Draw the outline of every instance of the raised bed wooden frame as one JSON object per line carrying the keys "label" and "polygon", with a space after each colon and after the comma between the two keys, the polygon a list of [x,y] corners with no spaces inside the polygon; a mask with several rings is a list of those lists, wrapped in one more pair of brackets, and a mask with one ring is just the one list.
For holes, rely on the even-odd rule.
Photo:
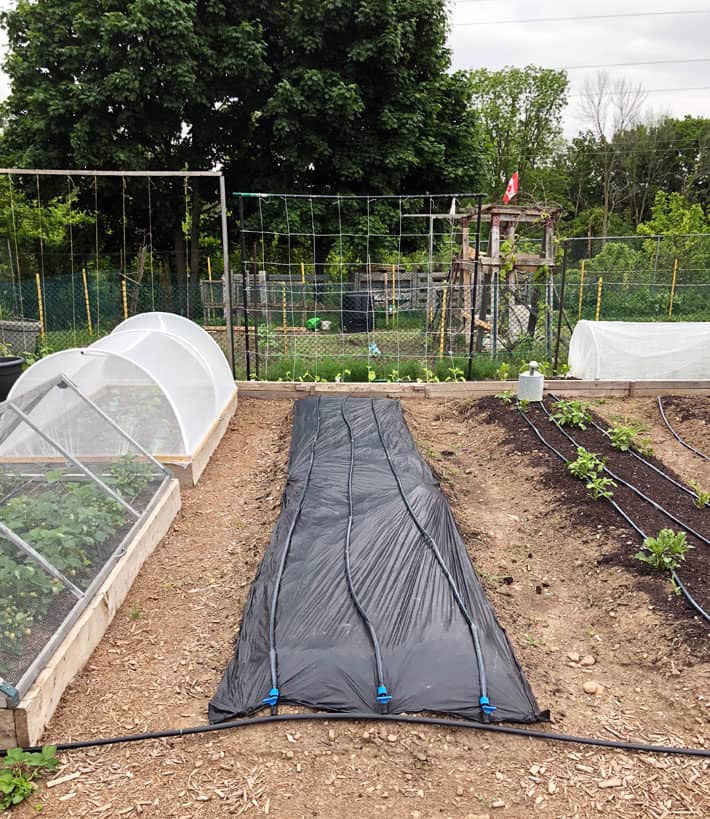
{"label": "raised bed wooden frame", "polygon": [[146,517],[133,532],[123,554],[116,563],[87,606],[73,625],[16,708],[0,707],[0,748],[34,745],[39,741],[67,686],[83,667],[98,644],[126,596],[143,564],[167,532],[182,505],[178,480],[171,480]]}

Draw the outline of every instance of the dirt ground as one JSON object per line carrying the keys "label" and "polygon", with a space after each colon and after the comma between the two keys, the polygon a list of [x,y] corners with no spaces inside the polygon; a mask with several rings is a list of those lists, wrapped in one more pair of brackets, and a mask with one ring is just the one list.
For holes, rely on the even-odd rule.
{"label": "dirt ground", "polygon": [[[47,817],[113,816],[214,817],[245,814],[290,817],[560,817],[657,817],[710,815],[710,779],[707,760],[622,753],[463,730],[332,723],[265,726],[167,741],[155,741],[63,754],[60,772],[29,803],[12,813],[13,819],[35,816],[37,805]],[[687,621],[659,609],[639,586],[633,569],[604,561],[605,555],[618,548],[619,529],[586,523],[570,504],[561,504],[544,455],[474,409],[466,419],[455,402],[409,401],[404,409],[418,446],[440,478],[474,562],[540,704],[552,712],[551,730],[604,737],[708,747],[710,672],[707,641],[685,640]],[[232,653],[245,599],[278,513],[289,443],[291,402],[245,400],[199,486],[185,492],[182,516],[145,566],[105,638],[68,691],[46,733],[45,741],[65,741],[205,723],[209,700]],[[679,474],[710,484],[708,465],[680,446],[659,424],[651,400],[608,401],[596,409],[608,417],[617,412],[647,421],[658,456]],[[687,432],[701,449],[703,426],[691,418]],[[583,685],[595,681],[597,694],[586,694]]]}

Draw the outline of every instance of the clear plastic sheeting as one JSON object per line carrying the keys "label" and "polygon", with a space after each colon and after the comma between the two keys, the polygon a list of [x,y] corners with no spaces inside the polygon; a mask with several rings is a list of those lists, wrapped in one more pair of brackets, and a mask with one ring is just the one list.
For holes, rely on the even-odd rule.
{"label": "clear plastic sheeting", "polygon": [[570,373],[573,377],[585,379],[661,380],[710,380],[710,322],[596,322],[584,320],[577,323],[571,339],[568,358]]}
{"label": "clear plastic sheeting", "polygon": [[[25,693],[51,651],[78,616],[122,552],[127,536],[139,524],[171,477],[164,468],[120,431],[65,380],[58,379],[1,405],[0,412],[0,637],[0,678]],[[53,418],[48,410],[66,405],[69,418],[79,418],[90,427],[96,451],[86,450],[87,437],[81,435],[82,452],[77,451],[72,433],[61,433],[61,418]]]}
{"label": "clear plastic sheeting", "polygon": [[[98,340],[87,348],[62,351],[42,359],[23,373],[11,390],[9,399],[16,400],[50,381],[66,376],[127,433],[152,454],[165,458],[191,459],[237,391],[226,360],[214,341],[198,326],[178,316],[157,313],[136,316],[120,325],[113,333]],[[85,416],[85,409],[75,402],[66,402],[62,394],[54,393],[55,404],[47,400],[43,405],[43,421],[58,436],[69,440],[78,453],[96,453],[96,447],[104,445],[107,454],[116,454],[115,445],[125,447],[125,441],[96,442],[94,431]],[[45,443],[33,439],[32,444],[41,450],[27,454],[40,455]]]}
{"label": "clear plastic sheeting", "polygon": [[544,719],[513,652],[476,575],[442,490],[411,439],[398,402],[357,398],[310,398],[296,401],[288,475],[280,515],[247,601],[234,659],[228,667],[208,710],[211,723],[253,713],[268,705],[297,704],[330,711],[387,713],[442,712],[478,720],[531,722]]}

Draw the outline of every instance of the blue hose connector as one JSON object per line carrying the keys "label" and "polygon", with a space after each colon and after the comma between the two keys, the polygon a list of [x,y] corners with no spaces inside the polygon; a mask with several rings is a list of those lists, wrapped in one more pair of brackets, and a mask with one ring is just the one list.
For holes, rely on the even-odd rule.
{"label": "blue hose connector", "polygon": [[266,705],[273,707],[277,705],[279,698],[280,693],[278,688],[272,688],[269,692],[268,696],[261,701]]}
{"label": "blue hose connector", "polygon": [[487,715],[490,715],[497,710],[496,707],[491,705],[488,697],[484,696],[479,697],[479,702],[482,712]]}
{"label": "blue hose connector", "polygon": [[387,687],[384,685],[380,685],[377,689],[377,701],[382,704],[386,704],[392,700],[392,696],[389,695]]}

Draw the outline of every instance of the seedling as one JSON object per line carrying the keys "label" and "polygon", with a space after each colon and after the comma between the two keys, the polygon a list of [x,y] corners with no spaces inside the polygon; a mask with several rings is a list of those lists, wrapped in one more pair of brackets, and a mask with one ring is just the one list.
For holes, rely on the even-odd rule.
{"label": "seedling", "polygon": [[589,405],[582,401],[573,401],[560,400],[553,404],[553,413],[551,418],[561,426],[572,426],[584,430],[591,419],[591,415],[589,411]]}
{"label": "seedling", "polygon": [[604,461],[595,454],[580,446],[577,449],[577,459],[568,463],[567,467],[571,474],[580,479],[584,480],[597,477],[598,474],[604,470]]}
{"label": "seedling", "polygon": [[495,395],[495,398],[499,400],[508,405],[512,404],[515,397],[515,393],[511,390],[507,390]]}
{"label": "seedling", "polygon": [[702,509],[707,506],[710,506],[710,493],[703,490],[699,483],[695,481],[691,481],[690,486],[696,494],[696,497],[693,502],[698,509]]}
{"label": "seedling", "polygon": [[613,497],[612,487],[614,488],[618,485],[610,478],[599,476],[598,475],[590,478],[586,484],[586,487],[589,491],[591,496],[594,500],[609,499]]}
{"label": "seedling", "polygon": [[660,572],[670,572],[676,569],[685,558],[688,551],[693,547],[687,543],[685,532],[675,532],[670,529],[662,529],[656,538],[648,537],[644,540],[642,550],[635,554],[635,558],[643,562]]}
{"label": "seedling", "polygon": [[448,375],[445,380],[448,382],[465,382],[464,372],[461,368],[457,367],[451,367],[447,369]]}
{"label": "seedling", "polygon": [[650,440],[642,434],[648,430],[643,425],[637,422],[628,422],[624,424],[620,423],[614,424],[607,432],[612,446],[617,449],[623,452],[634,451],[641,455],[648,456],[654,455]]}
{"label": "seedling", "polygon": [[58,762],[56,755],[56,746],[47,746],[38,752],[25,752],[18,748],[8,750],[7,755],[1,760],[0,771],[0,811],[4,811],[25,801],[36,789],[35,781],[42,774],[56,769]]}
{"label": "seedling", "polygon": [[531,401],[524,399],[522,399],[517,402],[517,406],[520,411],[524,413],[526,412],[529,406],[530,402]]}
{"label": "seedling", "polygon": [[496,379],[502,381],[507,381],[510,376],[510,366],[508,362],[502,362],[496,370],[495,375]]}

